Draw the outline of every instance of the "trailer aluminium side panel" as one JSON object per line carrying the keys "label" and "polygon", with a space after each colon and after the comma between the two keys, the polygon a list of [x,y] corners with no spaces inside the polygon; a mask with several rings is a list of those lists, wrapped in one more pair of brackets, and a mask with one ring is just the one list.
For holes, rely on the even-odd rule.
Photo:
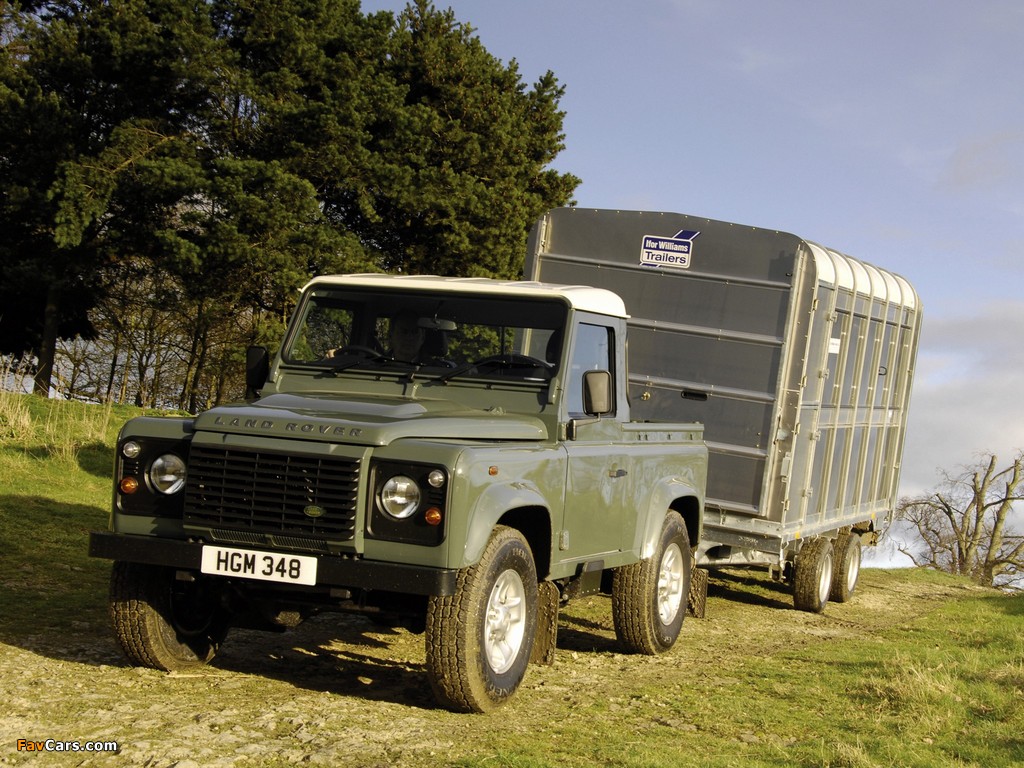
{"label": "trailer aluminium side panel", "polygon": [[833,544],[838,562],[851,535],[861,538],[868,540],[895,506],[921,315],[920,299],[904,278],[789,234],[678,214],[564,208],[551,211],[537,223],[531,235],[525,270],[526,279],[609,288],[621,295],[629,313],[629,396],[634,419],[703,422],[710,454],[704,536],[697,560],[706,565],[757,564],[777,567],[779,573],[794,562],[803,543],[823,537]]}

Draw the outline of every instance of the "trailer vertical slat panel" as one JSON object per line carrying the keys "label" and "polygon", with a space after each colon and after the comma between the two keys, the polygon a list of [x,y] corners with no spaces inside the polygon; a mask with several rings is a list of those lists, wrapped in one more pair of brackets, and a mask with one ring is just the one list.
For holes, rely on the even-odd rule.
{"label": "trailer vertical slat panel", "polygon": [[633,419],[703,423],[710,454],[702,557],[707,561],[779,564],[793,555],[801,540],[854,527],[867,532],[894,507],[920,317],[918,297],[905,279],[789,234],[672,213],[554,209],[532,231],[525,277],[551,283],[582,284],[613,290],[622,297],[630,314],[630,399]]}

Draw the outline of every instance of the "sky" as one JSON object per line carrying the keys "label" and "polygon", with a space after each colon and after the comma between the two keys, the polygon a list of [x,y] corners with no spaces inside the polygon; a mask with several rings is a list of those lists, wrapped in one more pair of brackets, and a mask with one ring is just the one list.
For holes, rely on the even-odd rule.
{"label": "sky", "polygon": [[[901,480],[901,494],[916,495],[939,485],[939,468],[955,473],[992,451],[1007,461],[1024,446],[1024,70],[1024,4],[1016,0],[860,0],[856,3],[798,0],[441,0],[434,3],[473,27],[487,51],[508,65],[514,58],[528,87],[550,69],[564,87],[565,145],[552,167],[583,179],[574,196],[580,207],[677,212],[788,232],[905,276],[920,294],[924,317]],[[363,0],[363,12],[403,9],[404,0]]]}

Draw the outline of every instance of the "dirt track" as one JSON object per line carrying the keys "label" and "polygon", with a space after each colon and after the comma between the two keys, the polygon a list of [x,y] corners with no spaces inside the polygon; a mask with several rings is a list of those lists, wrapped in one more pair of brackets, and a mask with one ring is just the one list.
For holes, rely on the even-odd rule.
{"label": "dirt track", "polygon": [[457,715],[436,708],[425,676],[422,637],[400,630],[382,630],[359,617],[323,616],[284,636],[242,631],[232,633],[214,664],[195,673],[171,674],[128,667],[100,616],[83,618],[62,637],[35,637],[13,644],[0,644],[0,685],[5,703],[0,719],[0,764],[108,765],[110,755],[61,754],[59,763],[15,749],[17,740],[116,740],[121,747],[117,765],[159,767],[289,764],[376,766],[442,765],[492,755],[505,736],[543,731],[551,722],[570,722],[584,703],[600,698],[605,704],[593,729],[620,727],[624,719],[635,729],[669,726],[683,732],[697,729],[689,720],[635,704],[652,685],[669,692],[694,685],[714,687],[729,684],[716,670],[733,670],[742,659],[771,656],[774,651],[846,637],[867,637],[880,627],[896,625],[966,587],[895,584],[885,573],[868,570],[853,602],[830,606],[824,616],[796,612],[783,588],[757,576],[738,573],[712,578],[707,619],[687,619],[677,648],[663,657],[630,656],[617,652],[607,598],[592,596],[562,611],[557,660],[553,667],[532,667],[521,690],[509,705],[488,716]]}

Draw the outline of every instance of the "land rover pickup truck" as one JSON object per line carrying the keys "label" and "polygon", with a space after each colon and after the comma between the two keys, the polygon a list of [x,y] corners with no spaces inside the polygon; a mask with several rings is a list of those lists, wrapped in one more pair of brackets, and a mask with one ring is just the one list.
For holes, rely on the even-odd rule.
{"label": "land rover pickup truck", "polygon": [[231,627],[289,629],[314,613],[362,611],[375,621],[401,623],[425,635],[427,676],[440,703],[460,711],[489,711],[515,693],[530,663],[552,661],[560,605],[571,598],[600,591],[610,593],[616,637],[629,651],[656,654],[674,646],[686,612],[695,552],[700,543],[708,455],[699,423],[633,422],[627,396],[626,307],[612,290],[531,282],[376,275],[318,277],[306,286],[278,354],[250,349],[247,402],[214,408],[193,418],[136,418],[125,424],[116,447],[113,508],[109,530],[91,534],[90,554],[113,560],[109,609],[117,637],[132,662],[169,671],[211,661]]}

